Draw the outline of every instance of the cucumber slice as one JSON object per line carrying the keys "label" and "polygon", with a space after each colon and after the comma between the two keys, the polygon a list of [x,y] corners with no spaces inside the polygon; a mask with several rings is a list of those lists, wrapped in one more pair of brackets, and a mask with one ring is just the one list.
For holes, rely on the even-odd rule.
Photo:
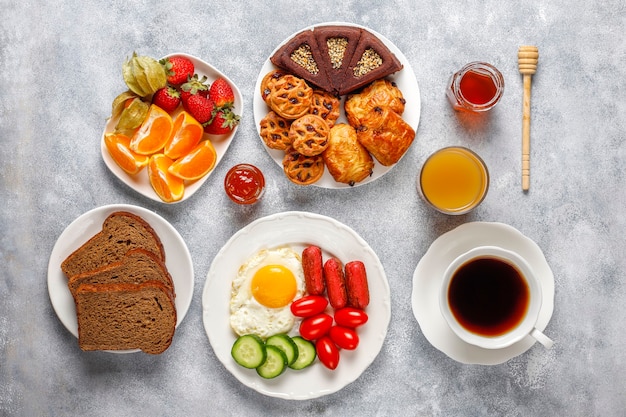
{"label": "cucumber slice", "polygon": [[288,365],[291,365],[297,359],[298,355],[298,347],[288,335],[283,333],[271,336],[266,340],[266,345],[272,345],[277,347],[283,351],[287,357]]}
{"label": "cucumber slice", "polygon": [[284,372],[287,367],[287,358],[284,352],[278,347],[271,345],[265,345],[266,355],[266,361],[256,368],[257,373],[262,377],[268,379],[275,378]]}
{"label": "cucumber slice", "polygon": [[252,369],[256,368],[265,362],[267,354],[266,352],[266,348],[262,340],[259,336],[253,334],[249,334],[238,337],[234,343],[231,350],[231,355],[238,364],[246,368]]}
{"label": "cucumber slice", "polygon": [[313,343],[305,339],[300,336],[296,336],[292,338],[292,340],[298,348],[298,355],[296,359],[289,367],[295,370],[300,370],[305,368],[311,365],[314,361],[316,357],[316,351],[315,347]]}

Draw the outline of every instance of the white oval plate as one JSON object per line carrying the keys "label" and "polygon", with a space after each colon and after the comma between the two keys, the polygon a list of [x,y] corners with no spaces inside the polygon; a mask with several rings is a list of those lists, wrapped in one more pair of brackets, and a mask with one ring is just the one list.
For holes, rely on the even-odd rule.
{"label": "white oval plate", "polygon": [[[113,131],[119,118],[107,120],[101,139],[101,151],[102,157],[106,165],[113,174],[125,184],[140,194],[152,200],[167,204],[171,204],[181,202],[189,198],[200,188],[213,172],[225,154],[233,139],[238,129],[238,124],[228,135],[212,135],[204,134],[204,138],[208,138],[213,144],[216,151],[217,158],[214,168],[206,175],[198,180],[191,182],[186,180],[184,195],[181,200],[171,203],[164,202],[154,191],[149,181],[146,168],[142,169],[139,173],[133,176],[130,175],[120,168],[110,155],[106,147],[104,140],[105,135]],[[206,76],[209,83],[220,77],[226,79],[232,87],[235,97],[234,112],[242,117],[243,109],[243,99],[240,91],[233,81],[224,74],[209,64],[196,57],[182,53],[175,53],[164,56],[164,58],[175,56],[183,56],[188,58],[194,63],[195,71],[199,77]]]}
{"label": "white oval plate", "polygon": [[536,326],[538,330],[543,331],[551,318],[554,307],[554,276],[541,250],[537,244],[513,227],[501,223],[483,222],[472,222],[460,226],[442,235],[433,242],[416,267],[413,278],[412,305],[414,314],[426,339],[436,348],[457,361],[468,364],[497,365],[526,352],[536,342],[530,335],[510,346],[502,349],[486,349],[469,344],[457,337],[449,327],[439,309],[438,296],[445,269],[455,258],[473,248],[478,246],[493,245],[517,252],[528,262],[540,279],[543,297],[543,301]]}
{"label": "white oval plate", "polygon": [[[104,206],[88,211],[73,221],[62,233],[55,244],[50,257],[48,267],[48,289],[53,308],[62,323],[74,336],[78,338],[78,326],[74,301],[67,285],[67,278],[60,268],[63,260],[90,238],[101,230],[104,220],[112,213],[118,211],[125,211],[138,215],[151,225],[161,240],[164,247],[166,259],[166,266],[173,280],[176,294],[175,304],[177,312],[177,327],[181,323],[187,312],[191,303],[194,286],[194,272],[191,256],[185,242],[175,228],[158,214],[143,208],[131,205],[118,204]],[[110,352],[119,353],[132,353],[140,350],[122,350]]]}
{"label": "white oval plate", "polygon": [[[328,22],[313,25],[298,31],[287,38],[275,48],[270,57],[284,44],[297,34],[304,30],[308,30],[314,27],[333,25],[343,25],[363,28],[376,36],[393,52],[403,65],[403,69],[385,78],[396,83],[406,100],[406,104],[403,119],[417,132],[420,117],[421,105],[419,86],[411,65],[402,52],[387,38],[371,29],[355,24],[343,22]],[[261,97],[260,88],[263,77],[270,71],[276,68],[268,57],[261,69],[255,87],[253,99],[253,109],[256,128],[259,135],[259,139],[269,154],[280,168],[281,174],[283,169],[282,163],[284,152],[268,148],[260,137],[260,122],[268,112],[269,108]],[[336,182],[326,168],[323,176],[316,182],[310,185],[331,189],[351,188],[349,184]],[[375,164],[372,175],[352,187],[363,185],[371,182],[383,176],[396,165],[384,166],[374,159]],[[342,96],[341,105],[341,112],[338,122],[347,123],[343,108],[346,96]]]}
{"label": "white oval plate", "polygon": [[[359,377],[378,355],[385,338],[391,314],[389,285],[382,265],[374,251],[357,233],[347,226],[331,218],[316,214],[301,212],[285,212],[268,216],[254,221],[233,235],[215,257],[208,273],[202,297],[204,327],[215,354],[227,369],[243,384],[265,395],[293,400],[311,399],[336,392]],[[366,310],[370,320],[358,330],[360,341],[359,346],[353,351],[342,350],[338,367],[333,371],[326,368],[317,360],[312,366],[299,371],[288,369],[279,377],[269,380],[261,378],[254,369],[246,369],[236,364],[231,356],[231,349],[236,337],[229,323],[229,307],[232,281],[241,265],[251,256],[260,250],[287,244],[300,253],[309,244],[318,245],[324,250],[324,260],[331,254],[344,262],[357,259],[363,261],[367,271],[370,295],[370,303]]]}

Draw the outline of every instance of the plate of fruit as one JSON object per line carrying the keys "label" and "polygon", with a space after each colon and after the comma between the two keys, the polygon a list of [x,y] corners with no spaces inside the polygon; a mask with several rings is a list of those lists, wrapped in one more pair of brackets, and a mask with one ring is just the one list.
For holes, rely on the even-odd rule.
{"label": "plate of fruit", "polygon": [[358,378],[376,358],[384,342],[391,314],[389,285],[381,262],[369,245],[351,228],[329,217],[305,212],[282,212],[258,219],[234,234],[214,258],[208,273],[202,296],[204,327],[215,354],[225,367],[243,384],[265,395],[292,400],[301,400],[319,397],[336,392]]}
{"label": "plate of fruit", "polygon": [[151,57],[134,54],[123,63],[121,72],[128,90],[118,95],[112,103],[111,115],[106,124],[101,138],[101,152],[105,164],[116,177],[135,191],[153,200],[168,203],[180,202],[192,196],[204,183],[225,154],[237,131],[243,107],[242,95],[236,85],[225,75],[209,64],[196,57],[181,53],[174,53],[157,60]]}

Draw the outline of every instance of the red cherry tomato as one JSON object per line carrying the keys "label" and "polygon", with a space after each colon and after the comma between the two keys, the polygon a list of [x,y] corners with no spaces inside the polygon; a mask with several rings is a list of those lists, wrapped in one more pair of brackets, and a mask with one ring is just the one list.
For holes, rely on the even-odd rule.
{"label": "red cherry tomato", "polygon": [[325,297],[317,295],[309,295],[298,299],[293,302],[290,307],[291,311],[294,316],[301,317],[310,317],[318,314],[323,312],[326,308],[328,304],[328,301]]}
{"label": "red cherry tomato", "polygon": [[321,313],[314,316],[306,318],[301,322],[299,330],[300,335],[305,339],[310,341],[318,339],[323,336],[329,331],[331,327],[333,322],[333,317],[325,313]]}
{"label": "red cherry tomato", "polygon": [[358,346],[359,342],[359,338],[357,332],[353,329],[340,326],[332,326],[329,332],[329,335],[332,341],[339,347],[343,349],[350,350],[354,350]]}
{"label": "red cherry tomato", "polygon": [[362,310],[351,307],[346,307],[335,311],[334,318],[337,324],[340,326],[351,328],[355,328],[364,324],[368,321],[368,315]]}
{"label": "red cherry tomato", "polygon": [[318,357],[324,366],[332,370],[336,369],[338,365],[339,361],[339,350],[330,338],[329,336],[322,336],[316,343],[316,352]]}

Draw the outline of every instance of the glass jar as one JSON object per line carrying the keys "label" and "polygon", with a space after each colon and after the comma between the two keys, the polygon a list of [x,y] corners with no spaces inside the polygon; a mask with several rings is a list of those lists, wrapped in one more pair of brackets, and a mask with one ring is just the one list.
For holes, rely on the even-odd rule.
{"label": "glass jar", "polygon": [[447,88],[447,97],[455,110],[474,112],[481,112],[489,110],[495,106],[502,96],[504,89],[504,79],[499,70],[490,64],[482,62],[471,62],[452,75]]}
{"label": "glass jar", "polygon": [[239,164],[232,167],[228,172],[225,177],[224,183],[225,191],[229,198],[235,203],[244,205],[253,204],[260,200],[265,191],[265,180],[261,171],[256,167],[250,164]]}

